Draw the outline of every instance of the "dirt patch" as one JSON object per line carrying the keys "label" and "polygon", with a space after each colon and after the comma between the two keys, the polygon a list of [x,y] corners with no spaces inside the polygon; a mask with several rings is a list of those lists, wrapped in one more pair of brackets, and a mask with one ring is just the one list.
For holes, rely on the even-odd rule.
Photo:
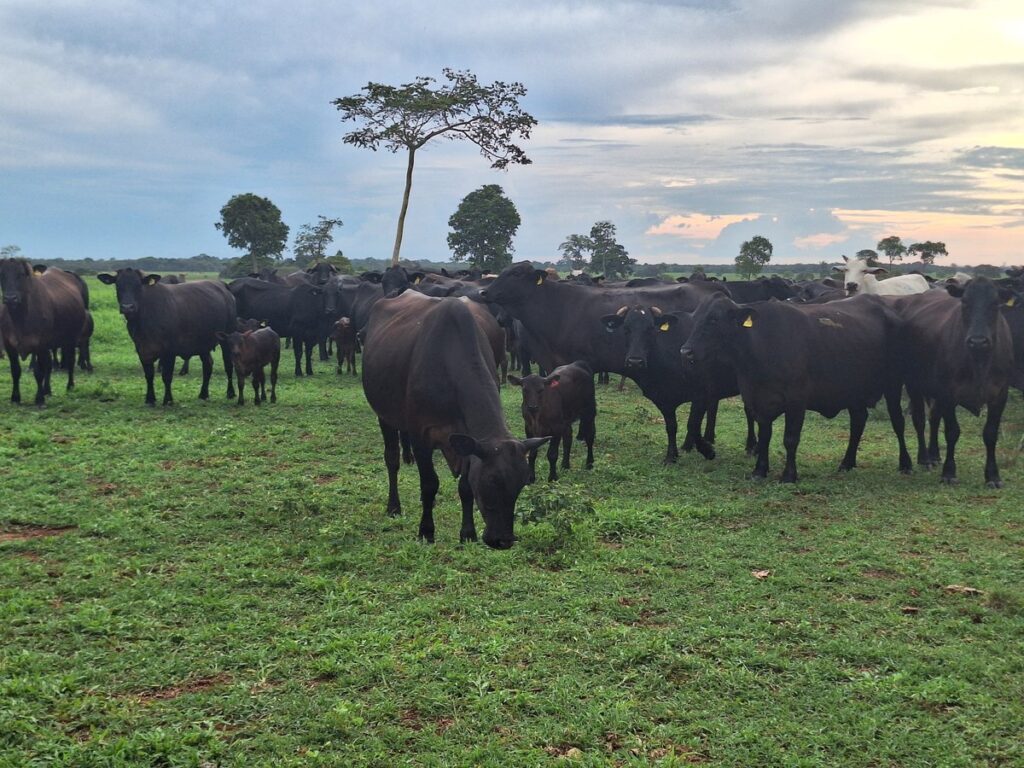
{"label": "dirt patch", "polygon": [[400,721],[402,726],[414,731],[420,731],[423,727],[423,720],[419,711],[414,708],[410,708],[400,712]]}
{"label": "dirt patch", "polygon": [[0,532],[0,542],[23,541],[34,539],[61,535],[75,529],[78,526],[42,526],[29,525],[19,527],[9,531]]}
{"label": "dirt patch", "polygon": [[227,683],[231,681],[231,677],[224,672],[216,675],[199,677],[180,684],[163,688],[132,694],[131,697],[135,698],[141,703],[147,703],[155,701],[174,699],[182,695],[202,692]]}
{"label": "dirt patch", "polygon": [[328,484],[337,480],[339,476],[337,474],[327,473],[317,475],[313,479],[315,484],[319,485],[323,485]]}
{"label": "dirt patch", "polygon": [[443,734],[454,725],[454,719],[449,717],[443,717],[441,718],[437,718],[434,723],[437,734]]}

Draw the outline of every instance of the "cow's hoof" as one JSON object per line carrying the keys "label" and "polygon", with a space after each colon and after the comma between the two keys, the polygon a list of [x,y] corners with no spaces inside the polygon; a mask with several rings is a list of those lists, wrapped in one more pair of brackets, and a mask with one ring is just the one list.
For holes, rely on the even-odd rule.
{"label": "cow's hoof", "polygon": [[1003,482],[998,479],[994,480],[988,480],[986,483],[986,487],[992,489],[998,489],[1003,487]]}
{"label": "cow's hoof", "polygon": [[849,472],[857,465],[853,464],[846,464],[845,462],[838,465],[838,472],[845,473]]}
{"label": "cow's hoof", "polygon": [[942,476],[939,481],[943,484],[953,486],[958,485],[959,481],[955,476]]}
{"label": "cow's hoof", "polygon": [[478,538],[475,530],[466,531],[460,532],[460,543],[464,543],[477,542]]}

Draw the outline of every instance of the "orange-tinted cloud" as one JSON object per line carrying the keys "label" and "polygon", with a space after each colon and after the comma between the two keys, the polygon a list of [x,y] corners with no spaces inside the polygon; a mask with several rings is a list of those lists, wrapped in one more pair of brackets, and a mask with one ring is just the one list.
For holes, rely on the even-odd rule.
{"label": "orange-tinted cloud", "polygon": [[644,234],[651,235],[666,235],[690,239],[711,240],[717,238],[723,229],[731,224],[755,219],[761,214],[752,213],[748,214],[740,214],[713,216],[698,214],[673,215],[666,218],[658,224],[648,229]]}

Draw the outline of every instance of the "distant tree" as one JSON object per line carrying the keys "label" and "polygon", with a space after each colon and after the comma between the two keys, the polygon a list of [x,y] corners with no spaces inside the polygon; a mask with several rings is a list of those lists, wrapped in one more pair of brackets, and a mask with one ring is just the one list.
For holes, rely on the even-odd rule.
{"label": "distant tree", "polygon": [[447,235],[447,243],[456,262],[467,261],[484,271],[498,272],[511,263],[514,250],[512,240],[521,222],[518,212],[513,202],[507,198],[499,185],[489,183],[466,195],[447,222],[452,231]]}
{"label": "distant tree", "polygon": [[863,249],[856,253],[855,258],[865,260],[868,266],[873,267],[879,266],[878,255],[877,251],[870,249]]}
{"label": "distant tree", "polygon": [[900,237],[896,236],[889,236],[879,241],[876,247],[878,251],[885,254],[889,261],[890,268],[895,261],[902,261],[903,257],[907,252],[907,248],[903,244]]}
{"label": "distant tree", "polygon": [[221,221],[214,224],[225,235],[231,248],[247,249],[251,271],[258,272],[261,267],[278,260],[286,245],[289,229],[282,221],[280,209],[269,200],[251,193],[244,193],[232,197],[221,209]]}
{"label": "distant tree", "polygon": [[936,257],[949,255],[946,249],[945,243],[939,242],[926,241],[912,244],[907,250],[910,254],[919,254],[919,257],[922,262],[930,265],[934,263]]}
{"label": "distant tree", "polygon": [[326,250],[333,240],[332,230],[343,225],[342,220],[318,215],[318,222],[300,226],[293,248],[294,259],[298,268],[304,268],[311,263],[325,259]]}
{"label": "distant tree", "polygon": [[591,252],[591,269],[597,271],[608,279],[614,279],[627,276],[632,273],[637,260],[629,258],[627,249],[616,241],[616,227],[611,221],[599,221],[592,226],[589,237]]}
{"label": "distant tree", "polygon": [[557,264],[563,264],[570,270],[583,270],[587,264],[589,255],[594,246],[586,235],[573,234],[568,236],[564,242],[559,245],[559,250],[562,255]]}
{"label": "distant tree", "polygon": [[742,243],[739,254],[735,260],[737,272],[748,280],[761,272],[763,268],[770,260],[773,250],[773,246],[767,238],[759,235]]}
{"label": "distant tree", "polygon": [[973,268],[974,275],[978,276],[982,276],[993,279],[1002,277],[1003,273],[1002,269],[994,265],[984,264],[979,264]]}
{"label": "distant tree", "polygon": [[523,84],[498,82],[483,87],[471,72],[446,68],[442,71],[449,84],[434,88],[435,78],[420,76],[414,81],[397,87],[371,82],[363,88],[361,94],[336,99],[332,102],[341,114],[341,122],[356,121],[364,126],[343,135],[344,143],[376,151],[381,144],[390,152],[407,151],[406,179],[392,256],[392,265],[398,266],[405,219],[408,208],[416,152],[436,137],[467,140],[475,144],[494,169],[505,169],[510,163],[527,164],[531,162],[513,139],[518,135],[527,140],[536,120],[519,106],[519,99],[527,94]]}
{"label": "distant tree", "polygon": [[831,267],[828,262],[824,261],[818,262],[818,277],[822,279],[829,277],[831,273]]}
{"label": "distant tree", "polygon": [[19,246],[11,244],[12,245],[6,245],[0,248],[0,258],[4,259],[13,258],[22,258],[21,248]]}

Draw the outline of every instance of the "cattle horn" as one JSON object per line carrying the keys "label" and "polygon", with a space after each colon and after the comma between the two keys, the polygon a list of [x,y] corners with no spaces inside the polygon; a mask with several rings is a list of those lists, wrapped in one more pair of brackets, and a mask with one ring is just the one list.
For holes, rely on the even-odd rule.
{"label": "cattle horn", "polygon": [[650,306],[650,310],[653,316],[659,319],[663,314],[659,307],[655,306]]}
{"label": "cattle horn", "polygon": [[625,317],[628,311],[628,306],[622,306],[615,314],[619,317]]}

